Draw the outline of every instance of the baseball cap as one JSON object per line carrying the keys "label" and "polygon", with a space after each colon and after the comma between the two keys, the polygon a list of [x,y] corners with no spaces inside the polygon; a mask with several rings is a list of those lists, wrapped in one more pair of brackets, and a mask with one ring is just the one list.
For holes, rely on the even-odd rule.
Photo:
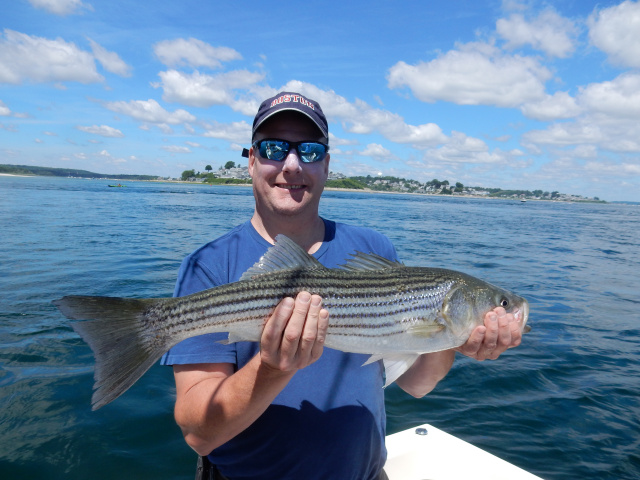
{"label": "baseball cap", "polygon": [[[281,92],[267,99],[262,102],[254,119],[252,131],[252,141],[255,136],[257,130],[264,122],[278,113],[285,111],[295,111],[303,114],[313,121],[323,135],[328,139],[328,122],[318,102],[314,100],[307,98],[298,93],[292,92]],[[248,157],[248,150],[243,149],[242,156]]]}
{"label": "baseball cap", "polygon": [[318,102],[307,98],[300,94],[292,92],[281,92],[276,95],[263,101],[260,106],[254,119],[252,133],[252,140],[258,128],[268,119],[279,112],[286,111],[296,111],[305,115],[315,123],[325,137],[328,137],[328,124],[325,116]]}

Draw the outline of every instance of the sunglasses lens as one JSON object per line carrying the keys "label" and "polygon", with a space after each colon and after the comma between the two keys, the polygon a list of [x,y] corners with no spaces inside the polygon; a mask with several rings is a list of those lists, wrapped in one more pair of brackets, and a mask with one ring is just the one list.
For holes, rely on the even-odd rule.
{"label": "sunglasses lens", "polygon": [[301,161],[305,163],[311,163],[321,161],[325,158],[328,147],[321,143],[315,142],[311,142],[291,143],[283,140],[271,139],[256,142],[259,152],[261,157],[276,161],[283,161],[287,156],[292,146],[295,146]]}
{"label": "sunglasses lens", "polygon": [[324,159],[326,154],[326,148],[323,144],[315,142],[307,142],[299,144],[298,148],[298,152],[302,161],[306,163],[310,163],[320,161]]}
{"label": "sunglasses lens", "polygon": [[264,140],[259,143],[259,151],[261,156],[270,160],[281,161],[287,156],[290,147],[288,142],[276,140]]}

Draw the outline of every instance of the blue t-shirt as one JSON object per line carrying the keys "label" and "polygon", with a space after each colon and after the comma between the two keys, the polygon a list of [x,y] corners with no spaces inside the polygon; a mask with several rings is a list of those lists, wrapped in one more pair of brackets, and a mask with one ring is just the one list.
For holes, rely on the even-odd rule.
{"label": "blue t-shirt", "polygon": [[[362,367],[368,356],[324,348],[321,358],[311,365],[297,372],[264,413],[247,429],[208,455],[223,475],[235,480],[273,478],[299,480],[338,478],[345,480],[376,479],[384,464],[387,455],[384,443],[386,423],[383,386],[383,367],[381,361]],[[192,253],[182,263],[174,295],[181,296],[235,281],[263,255],[271,245],[261,237],[249,221]],[[377,254],[393,260],[397,258],[396,251],[388,238],[372,230],[325,220],[325,238],[315,257],[328,268],[335,268],[345,263],[351,253],[358,251]],[[217,343],[228,335],[216,333],[187,339],[174,347],[162,357],[161,363],[165,365],[205,363],[233,363],[238,370],[259,352],[259,345],[254,342],[242,342],[226,345]]]}

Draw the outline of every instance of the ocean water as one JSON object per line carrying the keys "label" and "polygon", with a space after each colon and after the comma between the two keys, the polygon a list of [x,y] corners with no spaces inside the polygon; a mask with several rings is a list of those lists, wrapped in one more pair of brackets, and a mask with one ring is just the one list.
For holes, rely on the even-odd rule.
{"label": "ocean water", "polygon": [[[546,479],[640,479],[640,206],[507,201],[325,191],[321,214],[330,219],[372,227],[390,236],[405,264],[458,269],[508,288],[530,300],[532,330],[519,348],[510,350],[497,361],[478,362],[459,356],[450,374],[424,399],[413,399],[394,386],[386,389],[389,433],[428,422]],[[93,356],[50,301],[67,294],[112,295],[138,297],[171,295],[181,258],[249,217],[254,207],[250,188],[131,182],[124,188],[108,188],[107,181],[53,178],[0,177],[0,479],[61,479],[78,478],[193,479],[196,456],[185,444],[172,416],[174,389],[171,368],[155,366],[121,398],[95,413],[90,410]]]}

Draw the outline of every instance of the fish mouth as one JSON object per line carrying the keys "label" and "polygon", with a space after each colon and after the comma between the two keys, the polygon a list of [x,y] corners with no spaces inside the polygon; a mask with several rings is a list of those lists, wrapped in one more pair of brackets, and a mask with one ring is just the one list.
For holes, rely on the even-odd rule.
{"label": "fish mouth", "polygon": [[523,299],[523,302],[520,308],[519,308],[513,313],[516,320],[521,326],[521,330],[524,334],[531,330],[531,327],[527,325],[529,314],[529,305],[526,299]]}

